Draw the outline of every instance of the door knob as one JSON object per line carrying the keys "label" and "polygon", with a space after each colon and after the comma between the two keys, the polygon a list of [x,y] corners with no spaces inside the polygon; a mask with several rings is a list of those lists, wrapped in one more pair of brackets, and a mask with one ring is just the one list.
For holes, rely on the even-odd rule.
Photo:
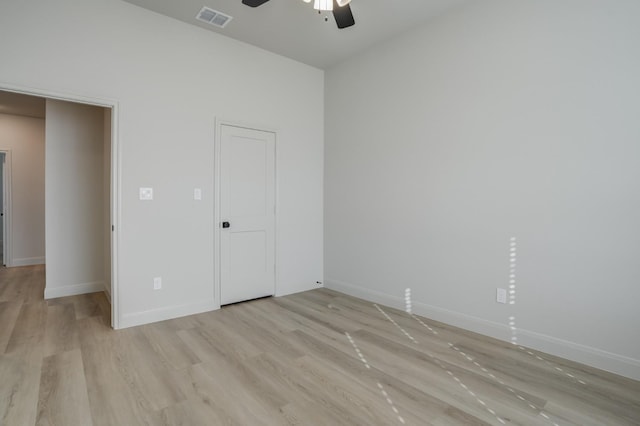
{"label": "door knob", "polygon": [[222,223],[222,228],[228,228],[230,227],[230,223],[225,221],[225,222]]}

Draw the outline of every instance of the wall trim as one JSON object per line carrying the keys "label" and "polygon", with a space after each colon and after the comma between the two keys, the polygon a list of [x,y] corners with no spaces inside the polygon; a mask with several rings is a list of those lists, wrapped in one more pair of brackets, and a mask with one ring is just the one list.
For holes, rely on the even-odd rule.
{"label": "wall trim", "polygon": [[219,309],[219,305],[217,305],[214,299],[210,299],[203,302],[168,307],[133,313],[123,315],[119,325],[119,329],[157,322],[212,311]]}
{"label": "wall trim", "polygon": [[[518,329],[518,340],[519,344],[536,350],[636,380],[640,380],[640,360],[609,352],[596,348],[557,338],[528,330]],[[412,309],[413,313],[444,323],[510,343],[511,331],[508,325],[495,322],[419,302],[412,301]],[[405,307],[403,297],[391,295],[349,283],[331,279],[325,279],[324,284],[326,288],[366,300],[395,308],[404,311]]]}
{"label": "wall trim", "polygon": [[13,259],[12,263],[11,264],[12,267],[29,266],[34,265],[40,265],[45,264],[45,258],[43,255],[43,257],[21,258],[17,259]]}
{"label": "wall trim", "polygon": [[8,267],[14,266],[13,264],[12,229],[12,175],[12,154],[10,149],[0,149],[0,153],[4,153],[5,157],[3,188],[3,205],[5,212],[3,227],[3,259],[4,265]]}
{"label": "wall trim", "polygon": [[77,295],[104,291],[104,285],[103,281],[98,281],[96,282],[92,282],[73,285],[50,287],[49,286],[45,287],[44,298],[46,299],[50,299]]}

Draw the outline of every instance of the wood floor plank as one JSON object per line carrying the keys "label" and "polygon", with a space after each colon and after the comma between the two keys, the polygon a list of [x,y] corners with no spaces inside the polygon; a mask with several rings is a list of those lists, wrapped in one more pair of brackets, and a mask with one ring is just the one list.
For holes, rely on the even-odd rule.
{"label": "wood floor plank", "polygon": [[280,310],[272,303],[270,299],[260,299],[254,301],[248,302],[242,305],[245,311],[249,315],[254,315],[260,318],[263,324],[273,330],[277,330],[279,332],[287,332],[295,330],[299,328],[299,324],[292,322],[287,316],[279,314]]}
{"label": "wood floor plank", "polygon": [[346,425],[343,419],[336,419],[329,413],[318,408],[318,405],[313,403],[304,404],[294,403],[290,403],[281,408],[283,415],[287,419],[287,424],[304,425],[312,424],[319,426],[333,426]]}
{"label": "wood floor plank", "polygon": [[23,304],[23,301],[6,301],[4,302],[0,302],[0,354],[5,353],[7,346]]}
{"label": "wood floor plank", "polygon": [[74,304],[61,304],[47,307],[45,332],[44,341],[44,357],[77,349],[80,345],[77,329]]}
{"label": "wood floor plank", "polygon": [[45,265],[37,265],[29,267],[24,267],[27,271],[27,283],[25,294],[25,303],[41,301],[44,297],[45,282],[44,278],[45,274]]}
{"label": "wood floor plank", "polygon": [[527,368],[522,368],[522,362],[513,361],[507,357],[497,356],[487,356],[486,353],[479,352],[476,348],[460,344],[460,348],[500,376],[507,378],[517,376],[517,382],[512,382],[514,387],[517,387],[528,393],[545,393],[549,400],[565,399],[565,403],[591,411],[595,417],[600,410],[606,413],[615,413],[615,417],[630,419],[637,415],[638,401],[633,391],[622,393],[611,388],[609,381],[604,387],[596,382],[583,385],[559,372],[555,368],[555,364],[550,365],[540,362],[527,365]]}
{"label": "wood floor plank", "polygon": [[225,327],[237,330],[237,334],[250,341],[262,350],[273,354],[278,357],[292,360],[304,355],[286,340],[281,333],[265,325],[267,322],[265,316],[257,316],[253,313],[249,315],[242,306],[236,305],[222,309],[223,315],[218,316],[220,321]]}
{"label": "wood floor plank", "polygon": [[260,375],[251,370],[249,362],[252,358],[242,360],[236,356],[233,350],[226,350],[224,347],[215,345],[215,342],[207,335],[197,334],[192,330],[187,330],[180,333],[186,344],[191,347],[199,356],[203,361],[199,368],[206,370],[212,366],[216,366],[220,369],[230,370],[234,372],[235,377],[234,381],[240,380],[244,383],[250,384],[253,392],[257,392],[260,397],[273,407],[279,407],[289,402],[279,398],[280,390],[276,388],[270,387],[269,383],[261,379]]}
{"label": "wood floor plank", "polygon": [[[461,332],[456,334],[456,330],[448,326],[442,326],[425,319],[434,328],[440,331],[438,336],[432,336],[431,332],[420,329],[417,321],[413,321],[408,314],[389,308],[384,309],[403,328],[408,331],[422,343],[435,344],[442,348],[449,345],[448,340],[457,339],[465,343],[457,344],[467,355],[471,355],[495,374],[501,373],[505,381],[512,375],[510,368],[517,368],[522,369],[522,360],[523,354],[513,350],[513,346],[468,332]],[[529,392],[536,392],[536,388],[530,390],[529,385],[534,384],[541,380],[545,387],[554,382],[561,387],[560,394],[567,392],[576,382],[567,379],[566,372],[589,380],[590,368],[573,363],[569,361],[545,355],[545,363],[528,363],[526,371],[519,375],[531,376],[525,385]],[[607,401],[612,394],[616,394],[615,402],[605,410],[609,412],[616,412],[618,416],[623,418],[631,413],[637,412],[637,404],[629,400],[627,396],[634,394],[625,387],[623,378],[612,378],[603,372],[599,372],[595,374],[597,385],[589,392],[594,401]],[[367,309],[372,312],[367,303],[362,307],[362,302],[346,296],[345,300],[334,300],[334,304],[340,307],[348,306],[353,309],[344,309],[339,313],[353,317],[352,310],[362,311]],[[462,358],[451,360],[464,368],[468,368],[470,364]],[[377,323],[375,326],[377,335],[384,329],[384,325]],[[389,321],[385,331],[393,330],[392,325]],[[584,401],[587,397],[576,395],[579,400]],[[558,367],[562,367],[563,374],[558,372]],[[612,387],[608,384],[617,383]],[[492,354],[487,356],[487,351]]]}
{"label": "wood floor plank", "polygon": [[[457,361],[455,357],[446,357],[419,344],[409,348],[366,331],[354,332],[354,336],[364,353],[372,354],[370,362],[391,375],[401,375],[402,379],[427,392],[438,396],[438,398],[460,407],[464,404],[466,410],[488,421],[493,417],[488,415],[484,404],[479,403],[476,397],[470,394],[468,390],[482,395],[482,401],[493,410],[501,412],[503,416],[518,424],[534,424],[539,421],[538,417],[541,408],[545,406],[546,400],[512,386],[504,385],[480,371],[464,368],[449,360]],[[465,392],[458,396],[458,388],[463,385]]]}
{"label": "wood floor plank", "polygon": [[25,346],[29,346],[40,343],[43,339],[45,330],[47,304],[43,301],[36,302],[24,303],[21,307],[19,315],[13,328],[12,333],[4,353],[9,353],[20,350]]}
{"label": "wood floor plank", "polygon": [[179,337],[176,331],[171,327],[167,321],[148,325],[141,328],[153,349],[166,363],[176,370],[180,370],[192,365],[202,362]]}
{"label": "wood floor plank", "polygon": [[[296,366],[287,359],[281,359],[266,353],[251,359],[245,363],[247,367],[251,371],[269,386],[275,390],[277,396],[281,399],[278,405],[285,416],[290,422],[303,421],[295,424],[308,424],[310,418],[315,422],[338,425],[347,423],[348,411],[344,412],[342,408],[336,406],[327,398],[319,398],[320,392],[318,384],[304,377]],[[296,415],[297,407],[311,407],[315,407],[312,411],[301,417]]]}
{"label": "wood floor plank", "polygon": [[84,425],[89,426],[93,425],[89,404],[83,364],[80,349],[76,349],[71,351],[58,353],[44,359],[42,369],[39,394],[36,425]]}
{"label": "wood floor plank", "polygon": [[242,424],[229,416],[209,398],[202,398],[192,397],[179,403],[163,409],[160,414],[159,419],[159,425],[172,426],[214,425],[242,426]]}
{"label": "wood floor plank", "polygon": [[39,265],[35,266],[7,268],[0,266],[0,301],[20,301],[26,303],[43,300],[44,290],[44,265]]}
{"label": "wood floor plank", "polygon": [[173,367],[164,362],[161,356],[156,352],[141,328],[131,328],[118,332],[118,346],[121,350],[118,356],[127,361],[120,366],[121,374],[126,379],[133,394],[138,395],[150,406],[152,410],[157,411],[185,400],[184,390],[188,388],[188,382]]}
{"label": "wood floor plank", "polygon": [[43,355],[43,347],[42,340],[36,337],[24,340],[10,352],[0,356],[0,425],[31,425],[35,423],[36,417],[41,370]]}
{"label": "wood floor plank", "polygon": [[102,318],[107,326],[111,327],[111,304],[105,292],[98,292],[96,293],[92,293],[94,301],[97,305]]}
{"label": "wood floor plank", "polygon": [[204,363],[193,366],[188,369],[196,396],[204,402],[214,403],[218,412],[225,418],[233,419],[234,423],[250,425],[274,425],[285,424],[284,418],[278,407],[272,406],[257,394],[250,381],[245,381],[246,376],[238,373],[234,366],[226,362],[223,357],[219,357]]}
{"label": "wood floor plank", "polygon": [[[345,330],[341,330],[334,326],[326,327],[322,321],[315,321],[304,315],[301,315],[294,311],[286,308],[282,308],[281,305],[271,304],[270,306],[264,305],[259,308],[263,313],[277,319],[282,330],[290,329],[292,331],[304,331],[310,334],[322,336],[325,343],[345,352],[349,352],[351,347],[345,337]],[[349,329],[352,331],[359,329],[354,326]],[[294,347],[296,343],[294,340]]]}
{"label": "wood floor plank", "polygon": [[[259,347],[251,340],[244,337],[238,330],[229,328],[219,320],[215,320],[203,327],[201,327],[202,333],[210,342],[215,342],[217,350],[226,354],[230,357],[234,357],[243,360],[262,353],[263,349]],[[224,312],[219,312],[214,316],[217,318],[224,314]]]}
{"label": "wood floor plank", "polygon": [[94,425],[116,425],[133,424],[152,425],[159,423],[159,416],[147,399],[138,389],[129,373],[131,369],[119,333],[108,329],[99,317],[91,317],[81,320],[79,328],[85,377],[87,385],[90,408]]}
{"label": "wood floor plank", "polygon": [[640,425],[640,382],[497,340],[326,289],[320,289],[279,298],[267,298],[225,307],[220,310],[117,331],[110,329],[110,307],[103,292],[43,301],[44,266],[0,269],[0,425],[72,424],[103,425],[394,425],[545,425]]}
{"label": "wood floor plank", "polygon": [[445,416],[458,419],[466,419],[465,423],[459,420],[458,424],[486,424],[486,423],[460,409],[453,406],[420,389],[409,384],[400,377],[392,374],[388,374],[374,366],[367,369],[359,358],[351,355],[351,348],[339,349],[326,343],[325,341],[312,336],[303,331],[299,330],[290,333],[303,345],[310,351],[314,356],[333,361],[334,367],[343,374],[357,374],[360,378],[361,386],[369,386],[370,380],[375,380],[405,396],[399,403],[411,408],[418,415],[428,413],[432,416]]}
{"label": "wood floor plank", "polygon": [[351,321],[334,316],[319,315],[317,309],[310,308],[294,302],[294,301],[283,298],[277,298],[273,300],[274,304],[296,314],[297,315],[335,332],[342,333],[355,330],[359,328],[359,326]]}
{"label": "wood floor plank", "polygon": [[[391,400],[394,396],[390,389],[380,388],[378,380],[372,380],[365,386],[354,386],[355,381],[351,374],[341,374],[329,366],[331,363],[311,355],[296,359],[295,364],[309,380],[318,383],[336,406],[341,406],[348,416],[348,423],[352,424],[373,425],[385,425],[398,423],[400,418],[412,424],[429,424],[427,419],[417,417],[408,411],[403,411],[396,414],[391,407],[397,407],[395,402]],[[387,402],[387,398],[393,402]],[[380,393],[384,390],[385,394]]]}

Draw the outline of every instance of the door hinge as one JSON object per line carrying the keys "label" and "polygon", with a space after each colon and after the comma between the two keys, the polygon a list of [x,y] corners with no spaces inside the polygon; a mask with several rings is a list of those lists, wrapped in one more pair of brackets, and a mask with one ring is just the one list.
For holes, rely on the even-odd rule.
{"label": "door hinge", "polygon": [[116,230],[115,229],[113,224],[112,227],[112,231]]}

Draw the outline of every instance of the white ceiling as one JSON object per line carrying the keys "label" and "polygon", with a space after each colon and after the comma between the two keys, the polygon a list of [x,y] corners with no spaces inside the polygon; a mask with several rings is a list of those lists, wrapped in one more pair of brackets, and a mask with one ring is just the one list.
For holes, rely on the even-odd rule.
{"label": "white ceiling", "polygon": [[26,95],[5,91],[0,91],[0,113],[41,118],[45,118],[45,99],[43,98]]}
{"label": "white ceiling", "polygon": [[[247,7],[239,0],[124,0],[130,3],[159,13],[233,38],[319,68],[326,69],[368,48],[418,25],[447,10],[470,0],[353,0],[350,5],[356,21],[355,26],[341,30],[337,28],[332,13],[327,14],[329,20],[325,23],[324,16],[313,10],[312,3],[305,3],[301,0],[272,0],[256,8]],[[226,27],[222,29],[197,21],[195,17],[204,5],[233,17]]]}

